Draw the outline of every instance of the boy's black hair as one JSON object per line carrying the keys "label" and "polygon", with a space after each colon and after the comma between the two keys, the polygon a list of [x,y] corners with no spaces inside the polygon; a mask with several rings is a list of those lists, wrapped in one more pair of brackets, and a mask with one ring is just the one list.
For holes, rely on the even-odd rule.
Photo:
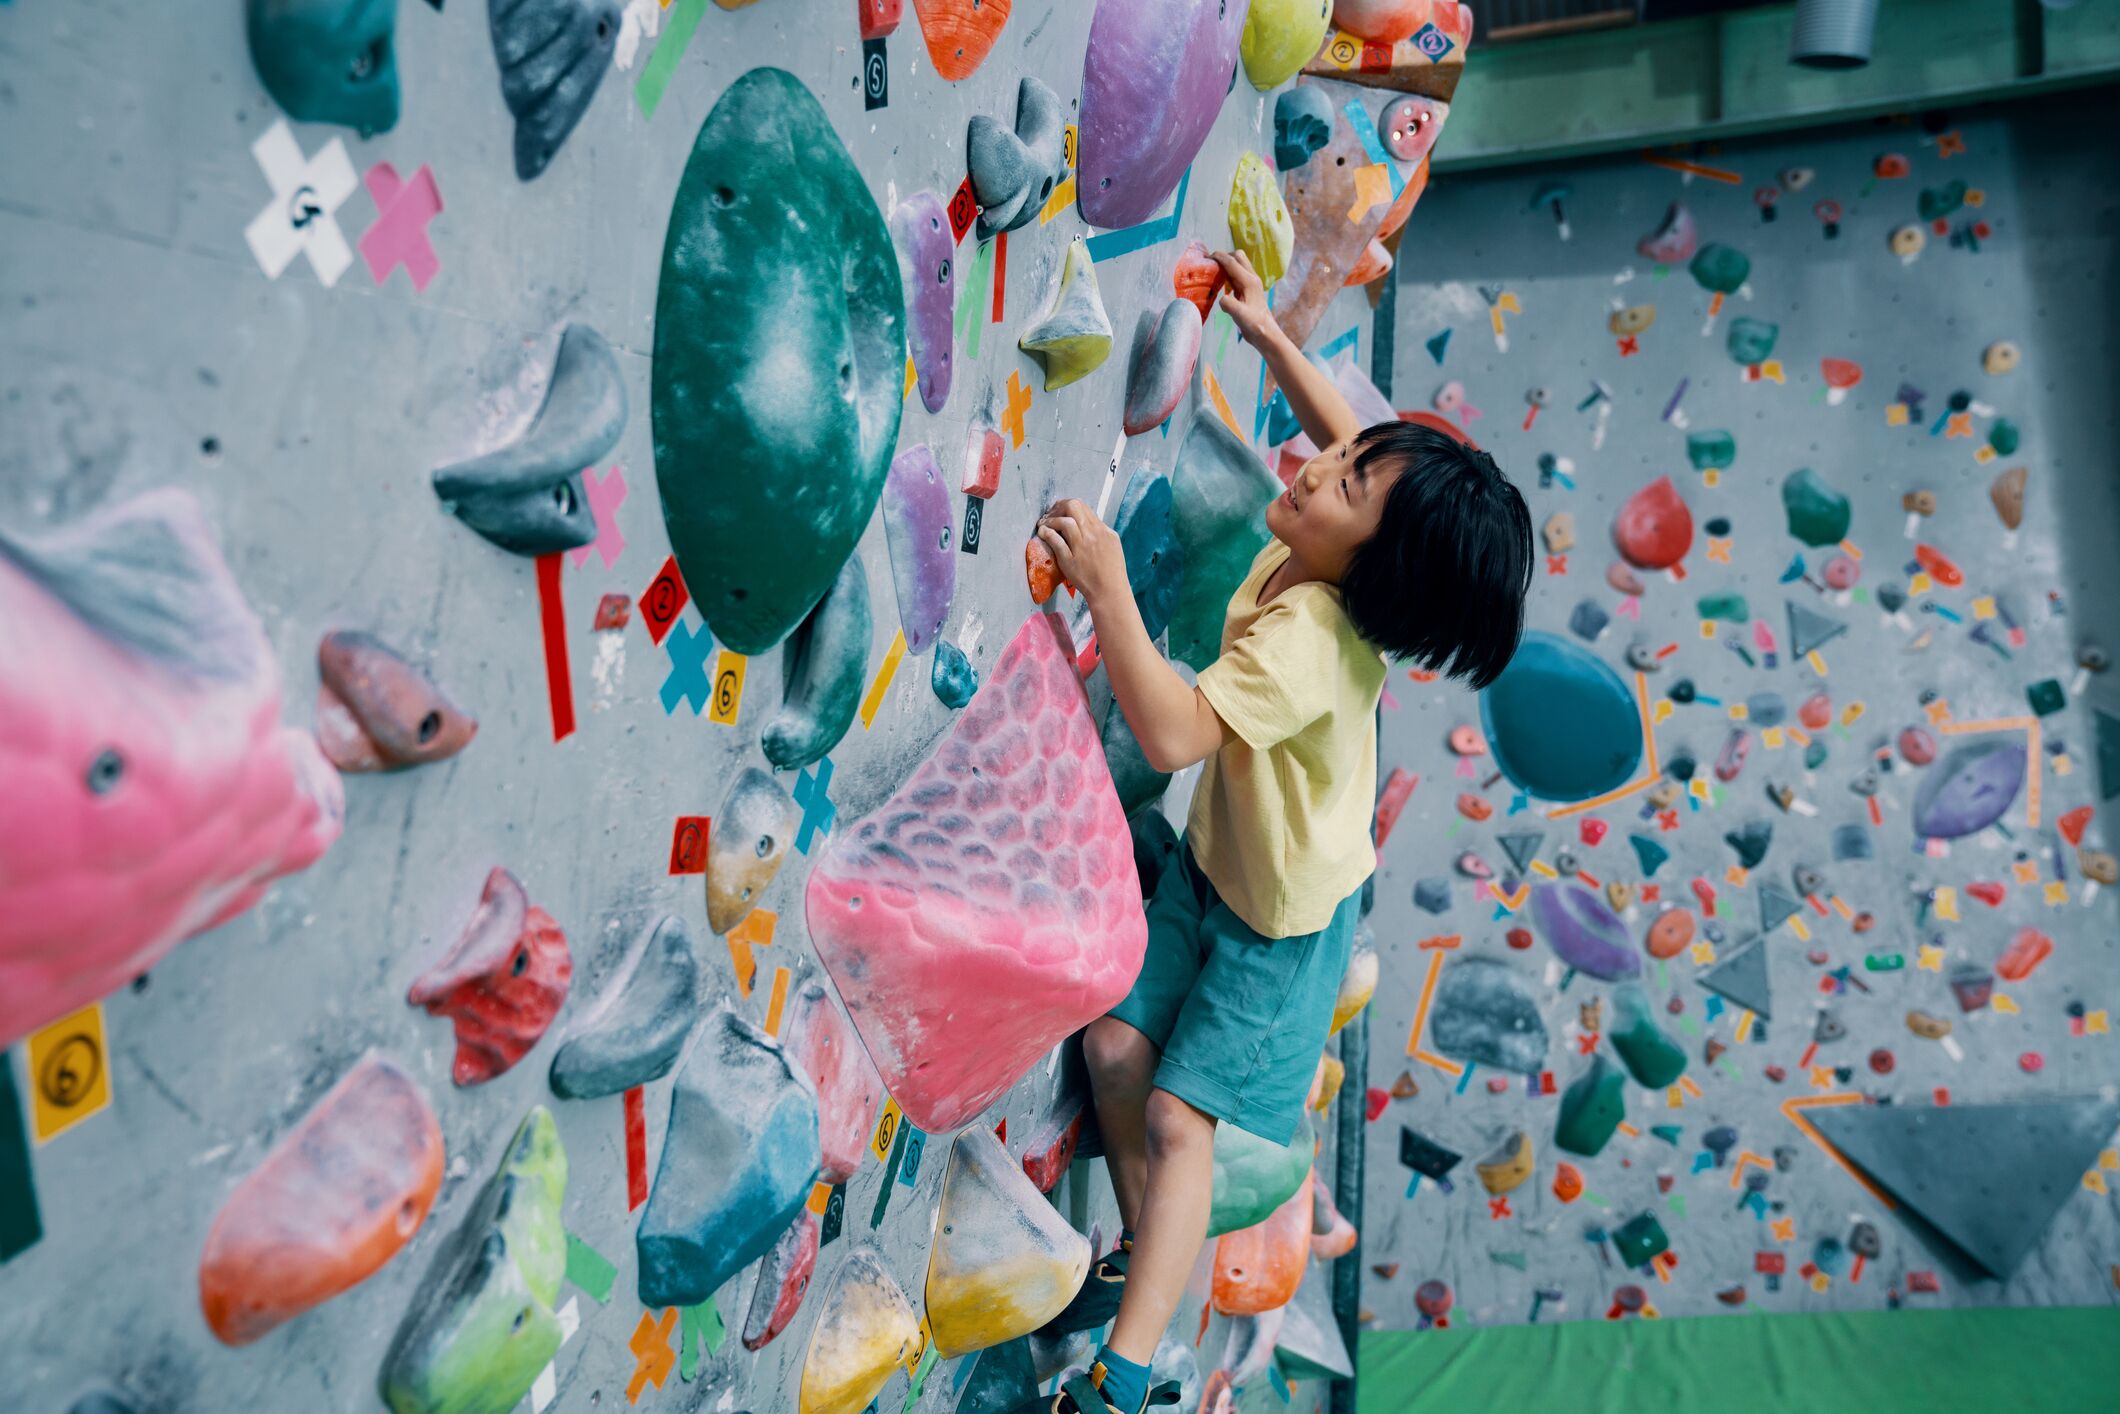
{"label": "boy's black hair", "polygon": [[1355,438],[1355,465],[1365,475],[1395,469],[1398,474],[1387,493],[1376,534],[1357,549],[1340,584],[1345,611],[1360,634],[1384,653],[1484,689],[1497,678],[1515,653],[1523,625],[1525,601],[1533,569],[1532,526],[1524,498],[1487,453],[1421,423],[1395,421],[1373,425]]}

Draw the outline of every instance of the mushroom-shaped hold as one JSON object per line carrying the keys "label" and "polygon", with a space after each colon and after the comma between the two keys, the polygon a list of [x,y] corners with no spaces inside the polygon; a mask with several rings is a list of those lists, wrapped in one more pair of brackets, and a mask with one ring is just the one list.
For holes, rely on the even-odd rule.
{"label": "mushroom-shaped hold", "polygon": [[457,1047],[452,1073],[459,1088],[484,1083],[509,1070],[541,1038],[567,997],[573,964],[564,933],[545,910],[529,904],[522,884],[505,869],[496,867],[488,874],[477,909],[449,951],[422,972],[408,991],[408,1003],[453,1020]]}
{"label": "mushroom-shaped hold", "polygon": [[1827,388],[1827,401],[1829,405],[1838,405],[1845,401],[1848,392],[1861,383],[1863,372],[1860,364],[1848,359],[1837,357],[1823,357],[1820,362],[1821,373]]}
{"label": "mushroom-shaped hold", "polygon": [[705,877],[709,925],[717,935],[728,932],[752,912],[779,871],[796,832],[800,813],[788,793],[769,773],[747,766],[731,784],[710,830]]}
{"label": "mushroom-shaped hold", "polygon": [[858,1414],[872,1402],[919,1339],[919,1324],[911,1303],[875,1248],[863,1244],[847,1254],[839,1266],[817,1318],[803,1363],[798,1396],[799,1414]]}
{"label": "mushroom-shaped hold", "polygon": [[1100,367],[1110,354],[1113,330],[1099,293],[1095,268],[1085,240],[1078,236],[1068,246],[1058,287],[1045,314],[1021,335],[1018,348],[1038,361],[1045,371],[1044,390],[1052,391],[1074,383]]}
{"label": "mushroom-shaped hold", "polygon": [[1691,512],[1668,476],[1655,479],[1631,496],[1616,515],[1613,526],[1614,543],[1628,563],[1642,570],[1670,569],[1682,562],[1694,536]]}
{"label": "mushroom-shaped hold", "polygon": [[1091,1260],[1090,1244],[1034,1187],[989,1128],[974,1125],[959,1132],[952,1146],[940,1199],[925,1286],[925,1310],[936,1349],[943,1359],[953,1358],[1029,1334],[1060,1313],[1081,1286]]}
{"label": "mushroom-shaped hold", "polygon": [[322,638],[318,652],[320,680],[317,708],[317,741],[327,757],[340,772],[355,773],[401,769],[445,759],[462,750],[476,734],[478,724],[422,673],[374,636],[356,631],[335,631]]}

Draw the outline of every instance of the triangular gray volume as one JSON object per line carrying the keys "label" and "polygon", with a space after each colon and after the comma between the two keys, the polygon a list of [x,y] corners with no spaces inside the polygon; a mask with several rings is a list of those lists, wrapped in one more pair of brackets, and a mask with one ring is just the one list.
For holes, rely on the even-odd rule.
{"label": "triangular gray volume", "polygon": [[1809,1117],[1831,1145],[1996,1279],[2006,1279],[2039,1242],[2050,1221],[2077,1189],[2120,1123],[2120,1100],[2087,1096],[2006,1104],[1927,1106],[1866,1104],[1815,1108]]}
{"label": "triangular gray volume", "polygon": [[1846,625],[1790,600],[1786,601],[1791,655],[1795,658],[1801,658],[1846,632]]}
{"label": "triangular gray volume", "polygon": [[1512,863],[1520,871],[1527,870],[1543,841],[1543,832],[1535,831],[1506,832],[1498,835],[1498,843]]}
{"label": "triangular gray volume", "polygon": [[1697,977],[1699,983],[1764,1020],[1772,1020],[1772,993],[1766,944],[1763,940],[1757,940],[1718,962]]}
{"label": "triangular gray volume", "polygon": [[1760,926],[1763,933],[1770,933],[1800,911],[1801,905],[1795,897],[1778,885],[1770,882],[1762,882],[1759,894]]}

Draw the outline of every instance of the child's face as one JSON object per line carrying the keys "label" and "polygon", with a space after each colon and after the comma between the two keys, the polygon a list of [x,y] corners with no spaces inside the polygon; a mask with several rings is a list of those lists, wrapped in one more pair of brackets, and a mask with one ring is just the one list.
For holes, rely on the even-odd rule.
{"label": "child's face", "polygon": [[1352,440],[1335,443],[1303,465],[1286,492],[1267,506],[1267,528],[1291,549],[1311,571],[1335,584],[1342,578],[1356,550],[1376,533],[1387,494],[1398,470],[1373,467],[1367,472],[1358,469]]}

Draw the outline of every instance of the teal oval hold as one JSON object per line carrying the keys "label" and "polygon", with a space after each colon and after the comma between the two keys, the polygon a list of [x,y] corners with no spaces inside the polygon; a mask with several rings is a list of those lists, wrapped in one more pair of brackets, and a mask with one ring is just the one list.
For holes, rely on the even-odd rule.
{"label": "teal oval hold", "polygon": [[882,214],[821,106],[797,78],[781,69],[757,67],[730,84],[699,130],[670,211],[658,288],[650,397],[655,466],[668,538],[693,599],[719,641],[738,653],[757,654],[781,643],[831,587],[875,510],[899,430],[906,356],[903,295],[896,255]]}
{"label": "teal oval hold", "polygon": [[1641,760],[1644,734],[1638,708],[1625,683],[1611,667],[1580,646],[1547,632],[1526,631],[1511,664],[1480,696],[1483,727],[1498,766],[1509,780],[1531,796],[1562,803],[1587,799],[1627,783]]}
{"label": "teal oval hold", "polygon": [[400,114],[400,93],[393,41],[398,0],[246,0],[246,33],[254,66],[267,91],[290,116],[300,121],[339,124],[369,135],[393,129]]}

